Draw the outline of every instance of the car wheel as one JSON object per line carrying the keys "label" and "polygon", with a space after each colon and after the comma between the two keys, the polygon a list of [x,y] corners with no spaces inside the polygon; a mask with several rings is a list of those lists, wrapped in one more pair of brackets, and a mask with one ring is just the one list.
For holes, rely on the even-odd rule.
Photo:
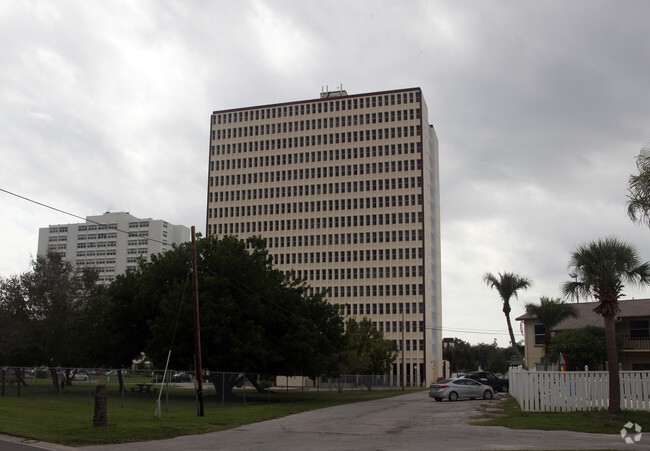
{"label": "car wheel", "polygon": [[437,402],[441,402],[442,400],[442,398],[440,397],[436,397],[434,398]]}
{"label": "car wheel", "polygon": [[452,401],[456,401],[458,398],[458,394],[455,392],[451,392],[449,395],[449,400]]}
{"label": "car wheel", "polygon": [[488,390],[486,390],[483,395],[483,397],[485,400],[489,400],[493,398],[493,394],[492,391]]}

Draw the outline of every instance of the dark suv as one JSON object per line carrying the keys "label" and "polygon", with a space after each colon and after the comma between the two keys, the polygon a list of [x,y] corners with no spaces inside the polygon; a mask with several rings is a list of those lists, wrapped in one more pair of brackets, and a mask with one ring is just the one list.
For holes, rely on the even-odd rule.
{"label": "dark suv", "polygon": [[494,373],[488,372],[473,372],[465,375],[463,377],[475,380],[481,383],[492,387],[495,391],[502,392],[509,392],[509,380],[497,377]]}

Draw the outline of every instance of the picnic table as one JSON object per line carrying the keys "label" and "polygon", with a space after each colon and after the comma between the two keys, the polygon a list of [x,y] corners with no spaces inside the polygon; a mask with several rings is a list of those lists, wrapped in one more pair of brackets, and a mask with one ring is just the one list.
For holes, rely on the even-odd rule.
{"label": "picnic table", "polygon": [[146,393],[151,393],[151,392],[155,393],[157,392],[157,388],[153,388],[151,387],[155,384],[147,383],[136,383],[137,388],[132,386],[131,391],[131,392]]}

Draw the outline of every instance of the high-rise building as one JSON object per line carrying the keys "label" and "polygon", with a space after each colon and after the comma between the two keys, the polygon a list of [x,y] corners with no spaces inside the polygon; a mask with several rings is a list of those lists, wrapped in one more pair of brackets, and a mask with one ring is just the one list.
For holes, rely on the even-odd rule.
{"label": "high-rise building", "polygon": [[328,290],[327,300],[340,305],[344,315],[360,320],[365,317],[398,346],[399,356],[391,371],[398,382],[403,374],[407,384],[427,384],[442,374],[442,365],[438,141],[433,126],[428,123],[427,107],[420,87],[352,95],[342,90],[322,93],[318,99],[214,111],[211,120],[206,232],[210,235],[263,236],[277,267],[307,282],[313,291]]}
{"label": "high-rise building", "polygon": [[149,259],[150,255],[171,249],[172,244],[180,244],[191,240],[190,228],[183,226],[170,224],[164,220],[141,219],[124,212],[108,212],[98,216],[88,216],[85,223],[61,224],[39,229],[38,256],[44,256],[49,252],[58,252],[76,268],[95,268],[99,273],[99,283],[106,285],[113,281],[117,275],[125,273],[127,269],[136,269],[138,257]]}

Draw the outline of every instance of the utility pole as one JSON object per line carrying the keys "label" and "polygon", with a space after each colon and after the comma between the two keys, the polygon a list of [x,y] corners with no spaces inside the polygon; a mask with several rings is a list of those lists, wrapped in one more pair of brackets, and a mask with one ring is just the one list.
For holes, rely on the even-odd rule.
{"label": "utility pole", "polygon": [[196,381],[197,403],[197,415],[201,417],[204,416],[204,406],[202,392],[202,368],[201,355],[200,332],[199,310],[198,287],[197,262],[195,226],[191,226],[192,241],[191,243],[192,261],[193,287],[193,298],[194,336]]}

